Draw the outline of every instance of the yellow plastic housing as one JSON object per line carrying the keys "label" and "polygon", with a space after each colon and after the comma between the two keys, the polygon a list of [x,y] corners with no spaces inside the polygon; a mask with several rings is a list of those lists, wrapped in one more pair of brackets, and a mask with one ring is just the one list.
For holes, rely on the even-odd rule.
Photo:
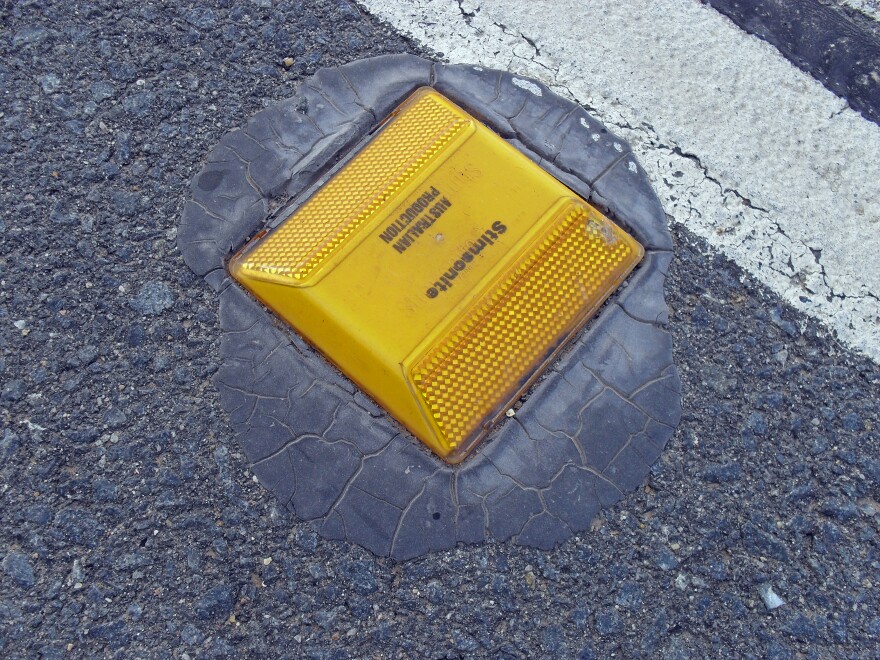
{"label": "yellow plastic housing", "polygon": [[421,88],[393,112],[367,143],[276,227],[255,237],[228,262],[231,275],[322,353],[442,459],[454,464],[462,460],[640,261],[645,251],[631,236],[477,120],[431,88]]}

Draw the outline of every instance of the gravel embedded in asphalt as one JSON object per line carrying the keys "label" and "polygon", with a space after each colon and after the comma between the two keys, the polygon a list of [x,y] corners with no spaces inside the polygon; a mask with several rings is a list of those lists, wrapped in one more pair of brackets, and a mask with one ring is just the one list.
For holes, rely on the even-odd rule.
{"label": "gravel embedded in asphalt", "polygon": [[[682,373],[685,417],[644,486],[596,519],[592,529],[548,552],[500,544],[462,547],[404,563],[378,559],[356,546],[321,540],[307,525],[292,520],[248,474],[210,380],[220,361],[216,295],[183,264],[174,241],[187,183],[218,138],[273,100],[290,96],[294,83],[317,68],[385,52],[418,51],[346,2],[198,7],[146,2],[126,7],[45,2],[4,5],[0,64],[3,171],[0,264],[0,651],[6,657],[112,656],[459,657],[463,655],[604,657],[612,653],[672,657],[703,655],[864,655],[877,646],[880,629],[877,583],[880,470],[877,365],[846,350],[682,229],[667,287],[676,360]],[[768,610],[771,592],[784,603]]]}

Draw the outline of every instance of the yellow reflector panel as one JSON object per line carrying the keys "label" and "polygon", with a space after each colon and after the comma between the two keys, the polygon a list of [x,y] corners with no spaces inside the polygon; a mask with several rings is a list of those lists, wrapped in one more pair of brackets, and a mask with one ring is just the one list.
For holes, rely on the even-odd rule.
{"label": "yellow reflector panel", "polygon": [[619,227],[481,123],[430,88],[422,88],[401,105],[360,149],[272,230],[260,234],[231,259],[228,267],[233,277],[294,328],[440,457],[453,464],[464,458],[644,256],[642,247]]}

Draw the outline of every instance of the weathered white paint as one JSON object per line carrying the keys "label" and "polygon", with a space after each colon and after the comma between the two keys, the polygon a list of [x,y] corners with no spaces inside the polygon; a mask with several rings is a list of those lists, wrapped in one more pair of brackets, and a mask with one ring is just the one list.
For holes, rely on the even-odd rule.
{"label": "weathered white paint", "polygon": [[795,307],[822,320],[845,343],[880,361],[880,128],[847,108],[847,104],[795,67],[769,45],[739,30],[731,21],[696,0],[592,0],[586,3],[578,0],[360,0],[366,9],[454,62],[469,62],[539,78],[558,92],[579,101],[633,145],[671,218],[708,240]]}
{"label": "weathered white paint", "polygon": [[843,4],[847,5],[860,11],[875,20],[880,21],[880,1],[876,0],[842,0]]}

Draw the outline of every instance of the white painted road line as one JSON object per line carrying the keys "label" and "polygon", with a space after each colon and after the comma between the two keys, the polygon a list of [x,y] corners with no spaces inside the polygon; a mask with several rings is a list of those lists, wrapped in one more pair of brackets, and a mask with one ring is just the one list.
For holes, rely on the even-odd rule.
{"label": "white painted road line", "polygon": [[880,21],[880,0],[843,0],[843,4],[847,5],[858,10],[876,20]]}
{"label": "white painted road line", "polygon": [[835,331],[841,341],[880,362],[880,128],[849,109],[846,103],[790,63],[771,46],[741,31],[729,20],[696,0],[594,0],[588,4],[577,0],[521,2],[517,0],[360,0],[365,9],[456,63],[471,62],[539,78],[560,93],[583,103],[595,116],[631,143],[671,218],[707,240],[797,308],[817,318]]}

